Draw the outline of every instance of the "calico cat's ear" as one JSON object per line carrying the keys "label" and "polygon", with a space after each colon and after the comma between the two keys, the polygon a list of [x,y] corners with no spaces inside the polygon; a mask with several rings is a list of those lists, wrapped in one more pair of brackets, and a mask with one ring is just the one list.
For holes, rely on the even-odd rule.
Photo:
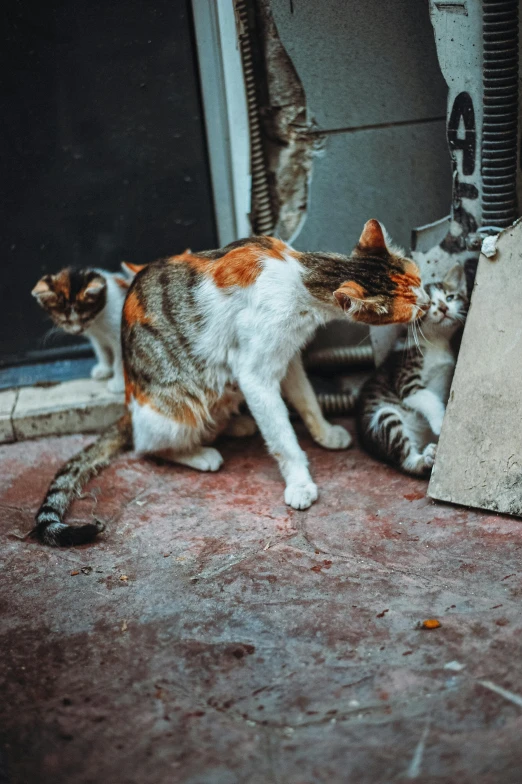
{"label": "calico cat's ear", "polygon": [[381,251],[386,250],[386,243],[384,234],[381,226],[377,220],[373,219],[366,222],[358,243],[358,249],[365,251]]}
{"label": "calico cat's ear", "polygon": [[354,281],[347,281],[341,285],[341,287],[335,291],[333,295],[339,305],[344,312],[351,308],[353,300],[360,301],[364,299],[364,291],[361,286]]}
{"label": "calico cat's ear", "polygon": [[50,283],[50,275],[40,279],[31,292],[32,296],[36,298],[40,305],[49,304],[54,299],[56,299],[56,294],[52,289]]}
{"label": "calico cat's ear", "polygon": [[91,279],[84,288],[82,294],[85,299],[91,300],[95,300],[99,295],[106,287],[106,281],[102,276],[98,276]]}
{"label": "calico cat's ear", "polygon": [[452,291],[458,291],[464,295],[466,295],[467,290],[465,272],[463,266],[457,264],[449,270],[445,277],[443,282],[445,287]]}

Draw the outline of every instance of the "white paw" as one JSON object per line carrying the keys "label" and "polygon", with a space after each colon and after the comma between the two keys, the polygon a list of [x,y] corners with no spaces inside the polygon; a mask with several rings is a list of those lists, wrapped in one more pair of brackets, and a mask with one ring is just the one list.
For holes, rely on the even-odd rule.
{"label": "white paw", "polygon": [[329,425],[327,430],[322,433],[320,437],[316,439],[319,444],[325,448],[335,450],[348,448],[352,443],[352,438],[349,432],[343,427],[339,425]]}
{"label": "white paw", "polygon": [[107,386],[108,390],[112,393],[117,394],[123,393],[125,390],[125,386],[124,379],[119,377],[114,377],[109,380]]}
{"label": "white paw", "polygon": [[285,488],[284,499],[287,504],[295,509],[305,509],[310,507],[313,502],[317,500],[318,496],[318,490],[316,485],[311,481],[304,484],[290,484]]}
{"label": "white paw", "polygon": [[218,471],[223,464],[224,461],[222,456],[217,449],[210,447],[206,447],[201,449],[197,455],[194,455],[192,466],[200,471],[213,472]]}
{"label": "white paw", "polygon": [[436,453],[436,443],[432,443],[427,445],[423,452],[423,458],[425,467],[429,469],[433,467],[435,459]]}
{"label": "white paw", "polygon": [[98,380],[102,380],[107,379],[112,377],[113,373],[112,369],[110,366],[100,363],[98,363],[92,368],[91,373],[91,378]]}

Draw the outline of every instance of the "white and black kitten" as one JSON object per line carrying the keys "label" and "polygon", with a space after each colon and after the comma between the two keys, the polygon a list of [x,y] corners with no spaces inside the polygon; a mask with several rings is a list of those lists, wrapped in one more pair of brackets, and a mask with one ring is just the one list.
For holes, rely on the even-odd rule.
{"label": "white and black kitten", "polygon": [[429,473],[434,463],[437,442],[441,428],[456,362],[456,357],[450,341],[464,321],[468,306],[468,299],[464,269],[458,265],[450,270],[443,281],[425,286],[431,301],[429,310],[419,323],[414,346],[404,337],[400,339],[387,359],[364,385],[361,391],[356,409],[357,427],[361,444],[374,456],[410,474],[421,475]]}
{"label": "white and black kitten", "polygon": [[82,334],[89,338],[97,359],[97,364],[92,368],[91,377],[95,379],[109,379],[108,388],[111,392],[120,393],[124,391],[124,384],[120,332],[122,310],[126,292],[135,271],[131,265],[124,265],[126,277],[98,269],[64,269],[55,274],[44,275],[32,290],[33,295],[41,306],[50,316],[55,324],[69,334],[78,335]]}

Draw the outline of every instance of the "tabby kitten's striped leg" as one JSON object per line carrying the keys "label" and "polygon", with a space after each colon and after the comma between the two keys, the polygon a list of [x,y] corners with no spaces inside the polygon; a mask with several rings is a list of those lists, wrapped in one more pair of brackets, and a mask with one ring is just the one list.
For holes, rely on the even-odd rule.
{"label": "tabby kitten's striped leg", "polygon": [[379,450],[388,456],[389,461],[407,473],[419,476],[426,474],[432,467],[434,463],[436,444],[429,444],[424,448],[419,444],[413,431],[409,428],[404,414],[397,408],[393,406],[385,406],[378,409],[370,426],[370,435],[378,444]]}
{"label": "tabby kitten's striped leg", "polygon": [[303,420],[314,440],[322,446],[328,449],[343,449],[349,447],[352,442],[351,436],[346,429],[338,425],[331,425],[324,417],[316,397],[315,392],[304,370],[300,353],[291,362],[282,385],[283,394],[295,408]]}

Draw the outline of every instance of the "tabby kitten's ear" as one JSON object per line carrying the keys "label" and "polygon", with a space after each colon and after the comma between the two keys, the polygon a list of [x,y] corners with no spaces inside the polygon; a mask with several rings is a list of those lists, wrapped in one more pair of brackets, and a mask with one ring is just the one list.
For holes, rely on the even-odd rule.
{"label": "tabby kitten's ear", "polygon": [[448,289],[459,293],[465,297],[467,294],[467,287],[464,266],[458,264],[449,270],[443,281],[444,286]]}
{"label": "tabby kitten's ear", "polygon": [[377,253],[387,250],[384,233],[380,224],[376,219],[370,219],[365,225],[357,245],[357,249],[366,252],[372,252]]}
{"label": "tabby kitten's ear", "polygon": [[51,304],[53,300],[56,300],[56,294],[52,289],[50,283],[50,276],[46,276],[41,279],[38,282],[32,290],[31,293],[37,300],[39,304],[43,306]]}

